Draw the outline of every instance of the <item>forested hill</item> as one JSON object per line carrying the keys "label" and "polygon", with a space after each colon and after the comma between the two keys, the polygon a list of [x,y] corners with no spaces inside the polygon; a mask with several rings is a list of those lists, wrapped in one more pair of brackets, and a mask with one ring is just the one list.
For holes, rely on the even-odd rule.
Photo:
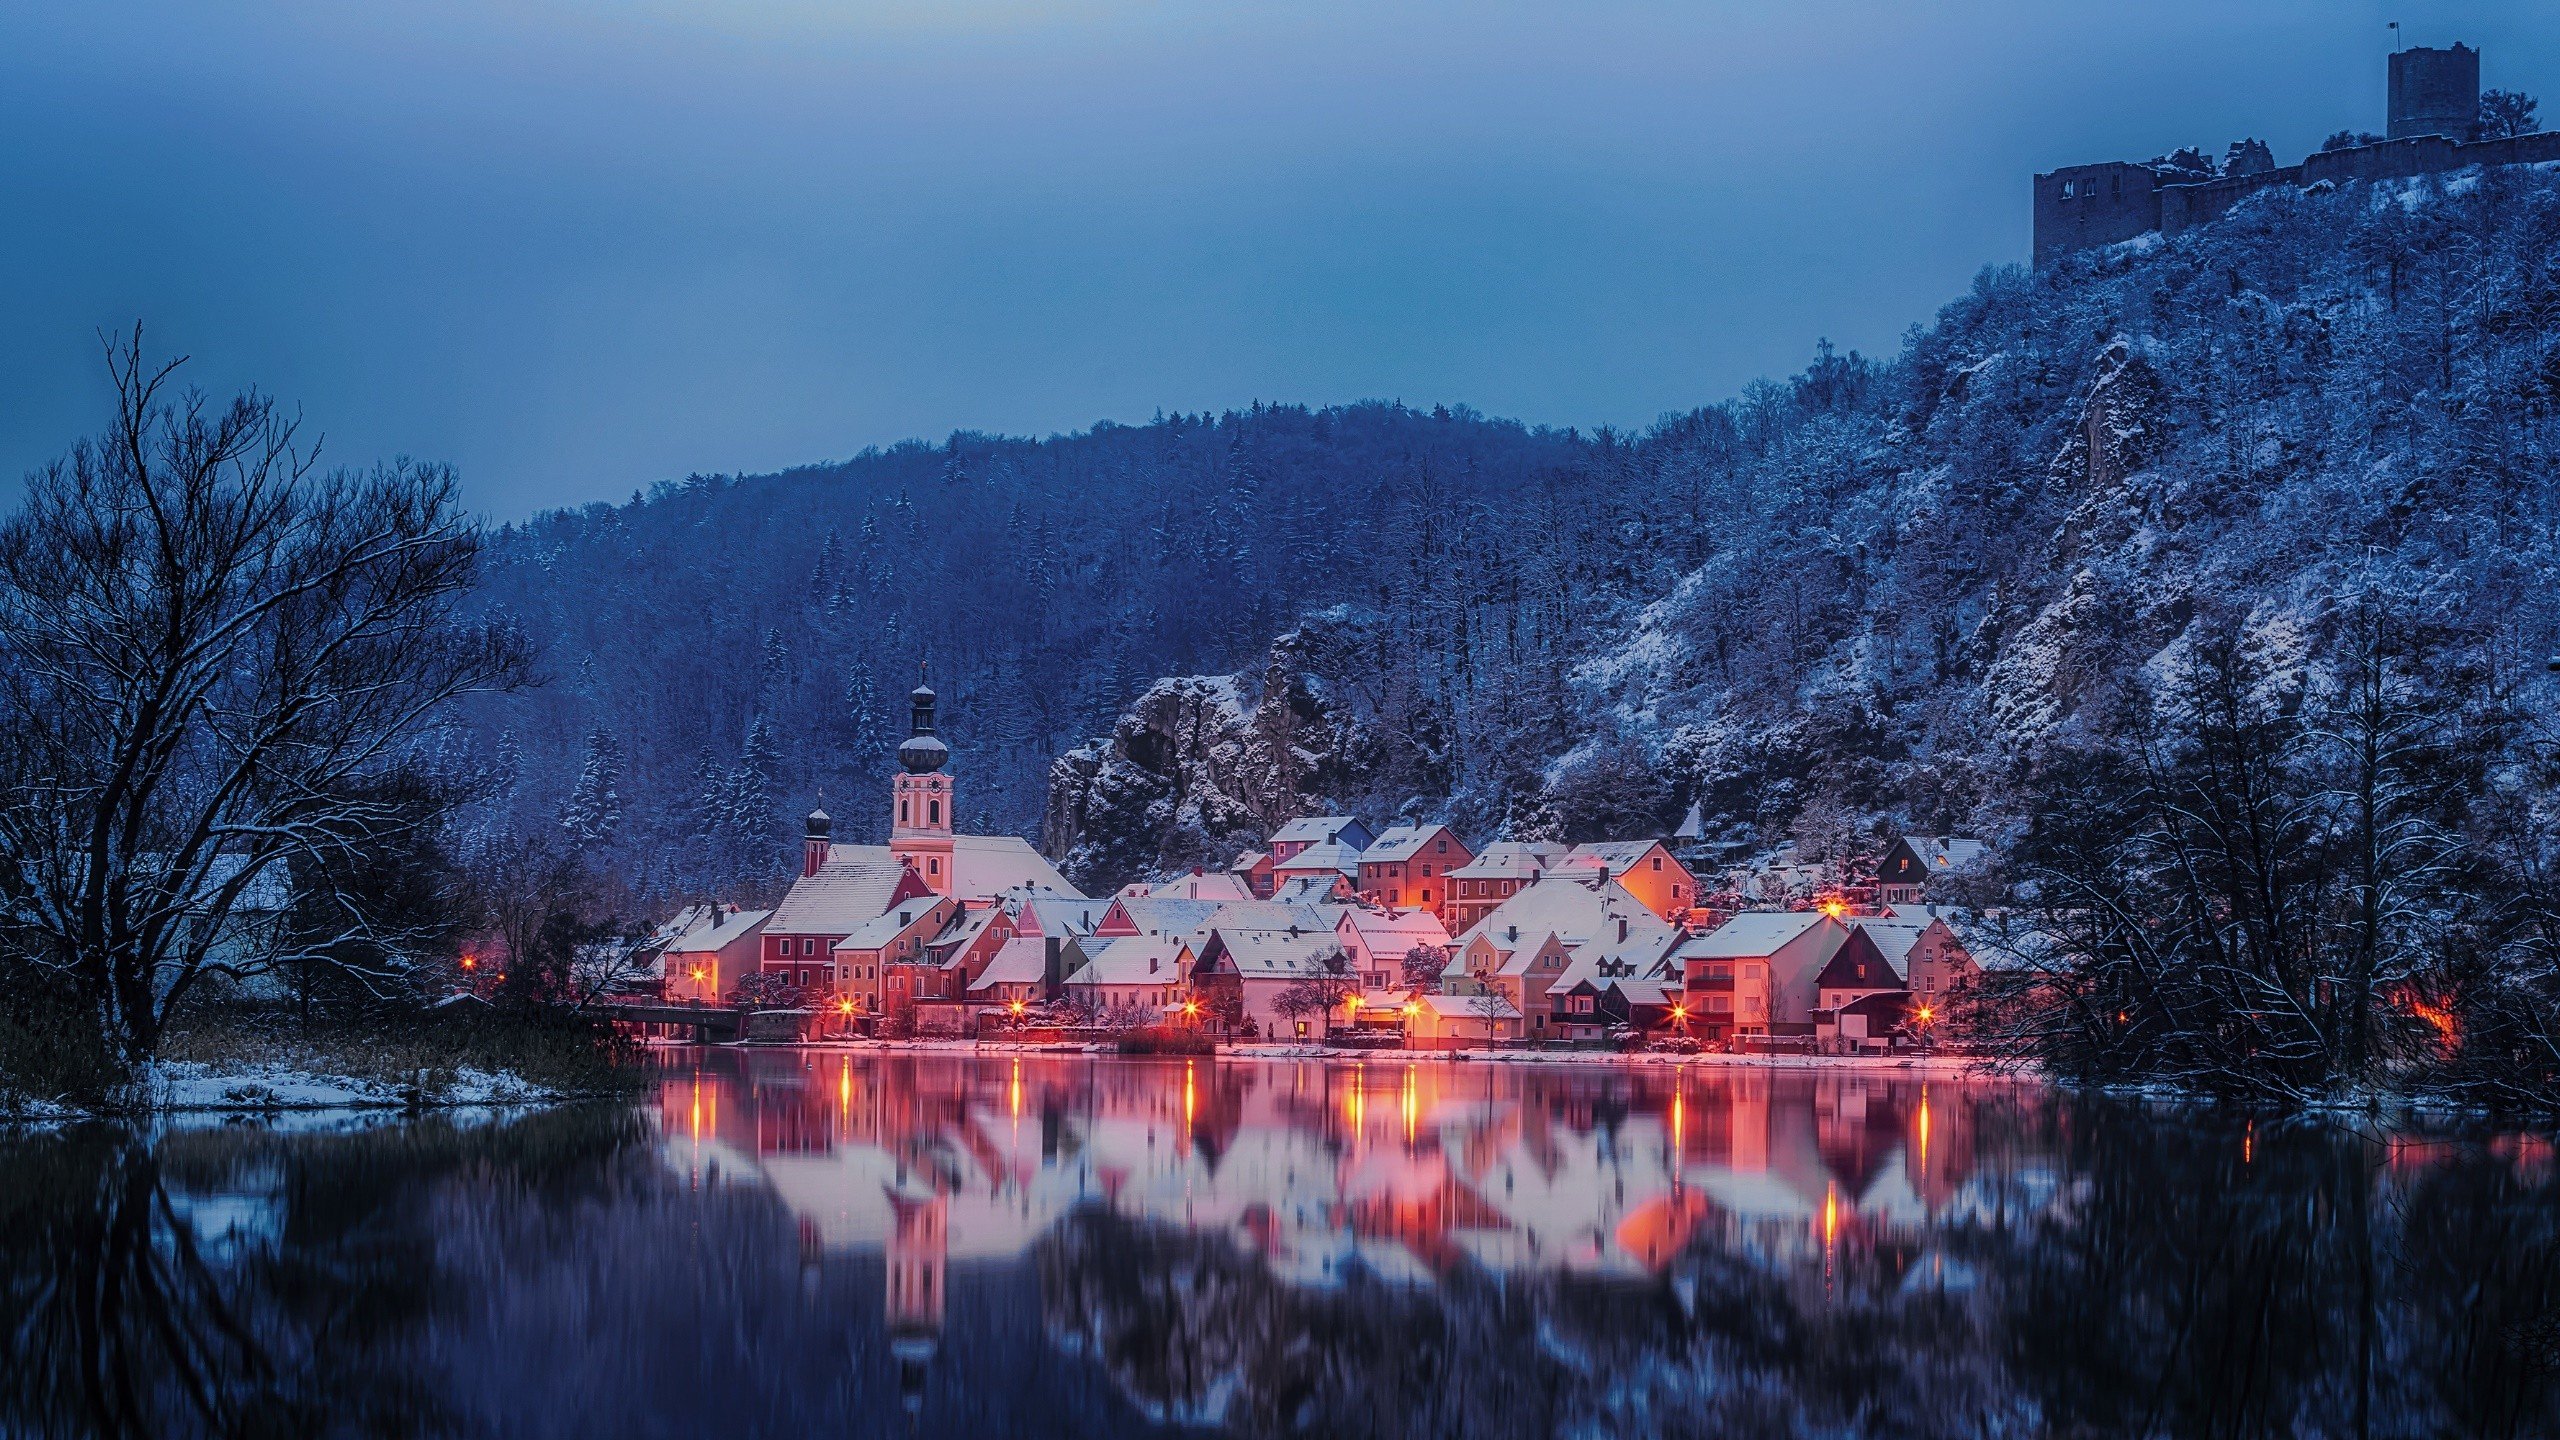
{"label": "forested hill", "polygon": [[2263,192],[2216,226],[2080,256],[2042,271],[1992,269],[1886,362],[1825,353],[1804,373],[1625,438],[1527,430],[1472,415],[1378,405],[1175,418],[1039,442],[960,436],[779,476],[684,482],[627,505],[546,517],[501,537],[489,592],[545,644],[557,682],[501,719],[522,759],[511,805],[519,822],[554,824],[600,728],[620,749],[618,846],[669,886],[774,863],[791,815],[822,793],[855,832],[873,830],[896,701],[929,654],[970,824],[1031,834],[1042,820],[1095,880],[1217,852],[1274,813],[1319,803],[1446,813],[1473,828],[1581,834],[1667,824],[1694,797],[1735,836],[1822,835],[1853,819],[1999,832],[2033,802],[2018,777],[2056,747],[2105,746],[2138,720],[2137,683],[2176,667],[2198,616],[2237,614],[2298,672],[2325,663],[2345,594],[2374,594],[2466,633],[2495,671],[2537,685],[2555,640],[2555,405],[2560,405],[2560,192],[2548,173],[2513,170],[2380,187]]}
{"label": "forested hill", "polygon": [[929,662],[968,828],[1037,835],[1051,759],[1109,721],[1158,675],[1256,663],[1273,636],[1310,608],[1355,604],[1401,617],[1384,641],[1420,650],[1449,590],[1496,597],[1506,617],[1494,633],[1523,652],[1596,642],[1613,617],[1595,597],[1658,591],[1687,555],[1660,538],[1680,525],[1593,461],[1619,453],[1615,442],[1491,421],[1469,412],[1367,404],[1323,410],[1284,406],[1115,426],[1039,441],[962,434],[772,476],[688,478],[627,502],[546,515],[495,536],[485,594],[541,644],[549,683],[479,710],[479,745],[505,781],[504,820],[550,827],[564,814],[609,838],[627,873],[652,888],[685,889],[765,872],[784,861],[799,815],[823,797],[845,835],[872,836],[885,826],[888,755],[906,731],[905,694]]}

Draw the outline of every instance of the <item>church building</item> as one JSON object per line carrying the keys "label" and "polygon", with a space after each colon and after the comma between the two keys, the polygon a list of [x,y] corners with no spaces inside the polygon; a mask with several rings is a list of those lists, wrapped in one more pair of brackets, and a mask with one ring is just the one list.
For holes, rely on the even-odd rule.
{"label": "church building", "polygon": [[837,948],[903,903],[947,897],[968,911],[1034,898],[1084,899],[1028,842],[1018,837],[955,834],[955,792],[947,745],[934,734],[936,692],[922,685],[911,693],[911,734],[897,749],[899,769],[892,782],[889,844],[838,843],[831,838],[831,819],[822,808],[808,816],[800,872],[764,927],[761,968],[785,973],[798,985],[852,993],[846,969],[862,962]]}

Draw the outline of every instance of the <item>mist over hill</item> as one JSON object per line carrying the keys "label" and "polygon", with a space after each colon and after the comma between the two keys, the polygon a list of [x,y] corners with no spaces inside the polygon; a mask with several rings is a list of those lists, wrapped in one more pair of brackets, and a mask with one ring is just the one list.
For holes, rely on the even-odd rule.
{"label": "mist over hill", "polygon": [[1448,817],[1475,832],[1582,835],[1667,826],[1692,798],[1732,837],[1768,839],[1881,815],[1921,829],[2012,830],[2033,802],[2020,777],[2061,749],[2112,746],[2140,719],[2143,687],[2178,668],[2205,620],[2241,623],[2294,674],[2331,663],[2351,592],[2451,627],[2494,681],[2538,694],[2555,641],[2555,406],[2560,406],[2560,180],[2513,168],[2386,185],[2260,193],[2214,226],[2081,255],[2040,270],[1991,268],[1888,360],[1820,352],[1805,372],[1627,436],[1530,429],[1461,410],[1266,407],[1034,441],[962,434],[769,477],[701,477],[511,528],[496,538],[485,594],[543,646],[552,684],[478,712],[476,747],[507,778],[497,822],[523,827],[571,819],[648,888],[672,891],[767,875],[785,863],[791,816],[823,798],[847,834],[878,832],[903,693],[929,658],[968,827],[1047,837],[1094,883],[1219,855],[1276,816],[1319,805]]}

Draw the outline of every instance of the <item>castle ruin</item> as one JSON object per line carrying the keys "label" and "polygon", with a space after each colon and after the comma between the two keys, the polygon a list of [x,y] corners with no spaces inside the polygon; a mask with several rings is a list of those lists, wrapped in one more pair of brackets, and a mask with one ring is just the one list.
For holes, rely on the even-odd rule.
{"label": "castle ruin", "polygon": [[2291,167],[2229,165],[2217,175],[2161,162],[2101,162],[2038,173],[2033,180],[2033,260],[2040,265],[2081,249],[2118,243],[2150,233],[2174,234],[2218,218],[2249,194],[2271,187],[2398,179],[2481,166],[2560,161],[2560,133],[2539,132],[2494,139],[2472,139],[2480,121],[2479,51],[2459,43],[2447,49],[2415,48],[2394,52],[2389,59],[2386,137],[2313,154]]}

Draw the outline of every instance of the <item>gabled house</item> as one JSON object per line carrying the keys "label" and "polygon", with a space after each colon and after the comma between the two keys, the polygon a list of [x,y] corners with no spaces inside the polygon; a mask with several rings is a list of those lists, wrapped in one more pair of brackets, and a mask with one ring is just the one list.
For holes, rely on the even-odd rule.
{"label": "gabled house", "polygon": [[1248,851],[1238,856],[1228,872],[1242,883],[1252,898],[1270,899],[1276,887],[1276,879],[1273,868],[1276,861],[1268,851]]}
{"label": "gabled house", "polygon": [[1359,870],[1359,850],[1339,842],[1322,842],[1297,851],[1274,865],[1275,894],[1286,894],[1294,884],[1310,880],[1322,881],[1329,891],[1337,887],[1346,890],[1355,889]]}
{"label": "gabled house", "polygon": [[1473,858],[1471,851],[1445,824],[1398,825],[1388,829],[1358,855],[1356,887],[1362,900],[1396,909],[1424,909],[1445,916],[1449,898],[1449,873],[1465,867]]}
{"label": "gabled house", "polygon": [[1133,937],[1117,940],[1065,978],[1064,987],[1069,998],[1087,997],[1100,1008],[1150,1010],[1160,1017],[1177,1004],[1189,986],[1194,959],[1188,946],[1179,938]]}
{"label": "gabled house", "polygon": [[[885,1014],[886,970],[916,968],[910,963],[923,959],[927,941],[945,929],[961,912],[957,902],[942,896],[929,896],[902,903],[839,940],[833,949],[834,971],[833,993],[838,1002],[850,1002],[850,1015],[860,1020]],[[901,976],[911,986],[913,976]]]}
{"label": "gabled house", "polygon": [[771,910],[744,910],[714,902],[682,911],[661,951],[662,994],[672,1002],[717,1003],[744,973],[757,968],[761,941]]}
{"label": "gabled house", "polygon": [[1808,1034],[1817,1000],[1815,979],[1851,931],[1848,925],[1819,911],[1755,911],[1738,914],[1714,930],[1686,941],[1678,950],[1692,1023],[1708,1038],[1747,1034]]}
{"label": "gabled house", "polygon": [[1683,921],[1700,900],[1700,883],[1664,843],[1654,840],[1592,842],[1574,848],[1568,860],[1594,863],[1660,917],[1675,924]]}
{"label": "gabled house", "polygon": [[1986,860],[1990,848],[1979,840],[1948,836],[1905,836],[1896,840],[1879,863],[1877,877],[1879,901],[1888,907],[1925,901],[1933,880]]}
{"label": "gabled house", "polygon": [[1076,937],[1017,935],[1000,945],[985,967],[968,985],[965,1002],[973,1029],[986,1029],[992,1015],[999,1021],[1019,1018],[1029,1007],[1046,1004],[1062,997],[1065,976],[1089,963]]}
{"label": "gabled house", "polygon": [[1564,846],[1543,843],[1495,842],[1473,857],[1467,865],[1447,874],[1448,904],[1443,919],[1453,935],[1462,935],[1545,870],[1566,851]]}
{"label": "gabled house", "polygon": [[1870,994],[1903,992],[1906,988],[1902,974],[1886,957],[1870,929],[1852,924],[1817,976],[1815,1006],[1818,1011],[1836,1010]]}
{"label": "gabled house", "polygon": [[884,1013],[895,1014],[901,1006],[912,1005],[916,1028],[920,1033],[957,1034],[968,1030],[967,989],[991,962],[1004,943],[1016,936],[1012,914],[1001,907],[963,910],[926,944],[921,957],[887,967]]}
{"label": "gabled house", "polygon": [[927,899],[934,893],[916,873],[874,846],[829,846],[826,838],[828,819],[822,810],[809,816],[809,853],[803,871],[765,922],[759,943],[759,967],[805,989],[833,989],[834,945],[900,905]]}
{"label": "gabled house", "polygon": [[1418,946],[1442,952],[1444,966],[1453,941],[1436,914],[1427,909],[1398,911],[1363,905],[1345,908],[1336,924],[1336,934],[1363,983],[1374,990],[1403,988],[1405,957]]}
{"label": "gabled house", "polygon": [[1229,902],[1201,899],[1178,899],[1123,895],[1109,904],[1091,932],[1094,936],[1114,939],[1141,936],[1187,936],[1218,914]]}
{"label": "gabled house", "polygon": [[[1194,989],[1207,998],[1223,992],[1234,996],[1249,1032],[1265,1038],[1304,1037],[1325,1033],[1329,1017],[1283,1015],[1275,1005],[1280,996],[1300,981],[1332,974],[1330,961],[1343,950],[1332,928],[1272,930],[1230,924],[1214,921],[1196,955]],[[1342,980],[1356,992],[1358,979],[1348,971],[1346,958]]]}
{"label": "gabled house", "polygon": [[1520,1013],[1500,994],[1425,993],[1410,996],[1404,1007],[1406,1041],[1409,1048],[1427,1050],[1457,1049],[1520,1038]]}
{"label": "gabled house", "polygon": [[1456,942],[1457,952],[1444,976],[1453,989],[1485,984],[1502,992],[1524,1016],[1524,1034],[1530,1038],[1571,1038],[1576,1028],[1569,996],[1550,993],[1569,967],[1582,966],[1592,978],[1675,973],[1668,958],[1681,941],[1681,932],[1593,867],[1581,873],[1547,872],[1489,913]]}
{"label": "gabled house", "polygon": [[1982,967],[1968,947],[1950,910],[1924,905],[1896,905],[1888,912],[1895,920],[1920,927],[1907,953],[1897,960],[1910,987],[1914,1006],[1935,1018],[1950,997],[1981,974]]}
{"label": "gabled house", "polygon": [[1355,855],[1373,843],[1375,835],[1365,823],[1352,816],[1300,817],[1289,822],[1271,837],[1269,849],[1275,866],[1285,863],[1313,846],[1331,844],[1346,845]]}

